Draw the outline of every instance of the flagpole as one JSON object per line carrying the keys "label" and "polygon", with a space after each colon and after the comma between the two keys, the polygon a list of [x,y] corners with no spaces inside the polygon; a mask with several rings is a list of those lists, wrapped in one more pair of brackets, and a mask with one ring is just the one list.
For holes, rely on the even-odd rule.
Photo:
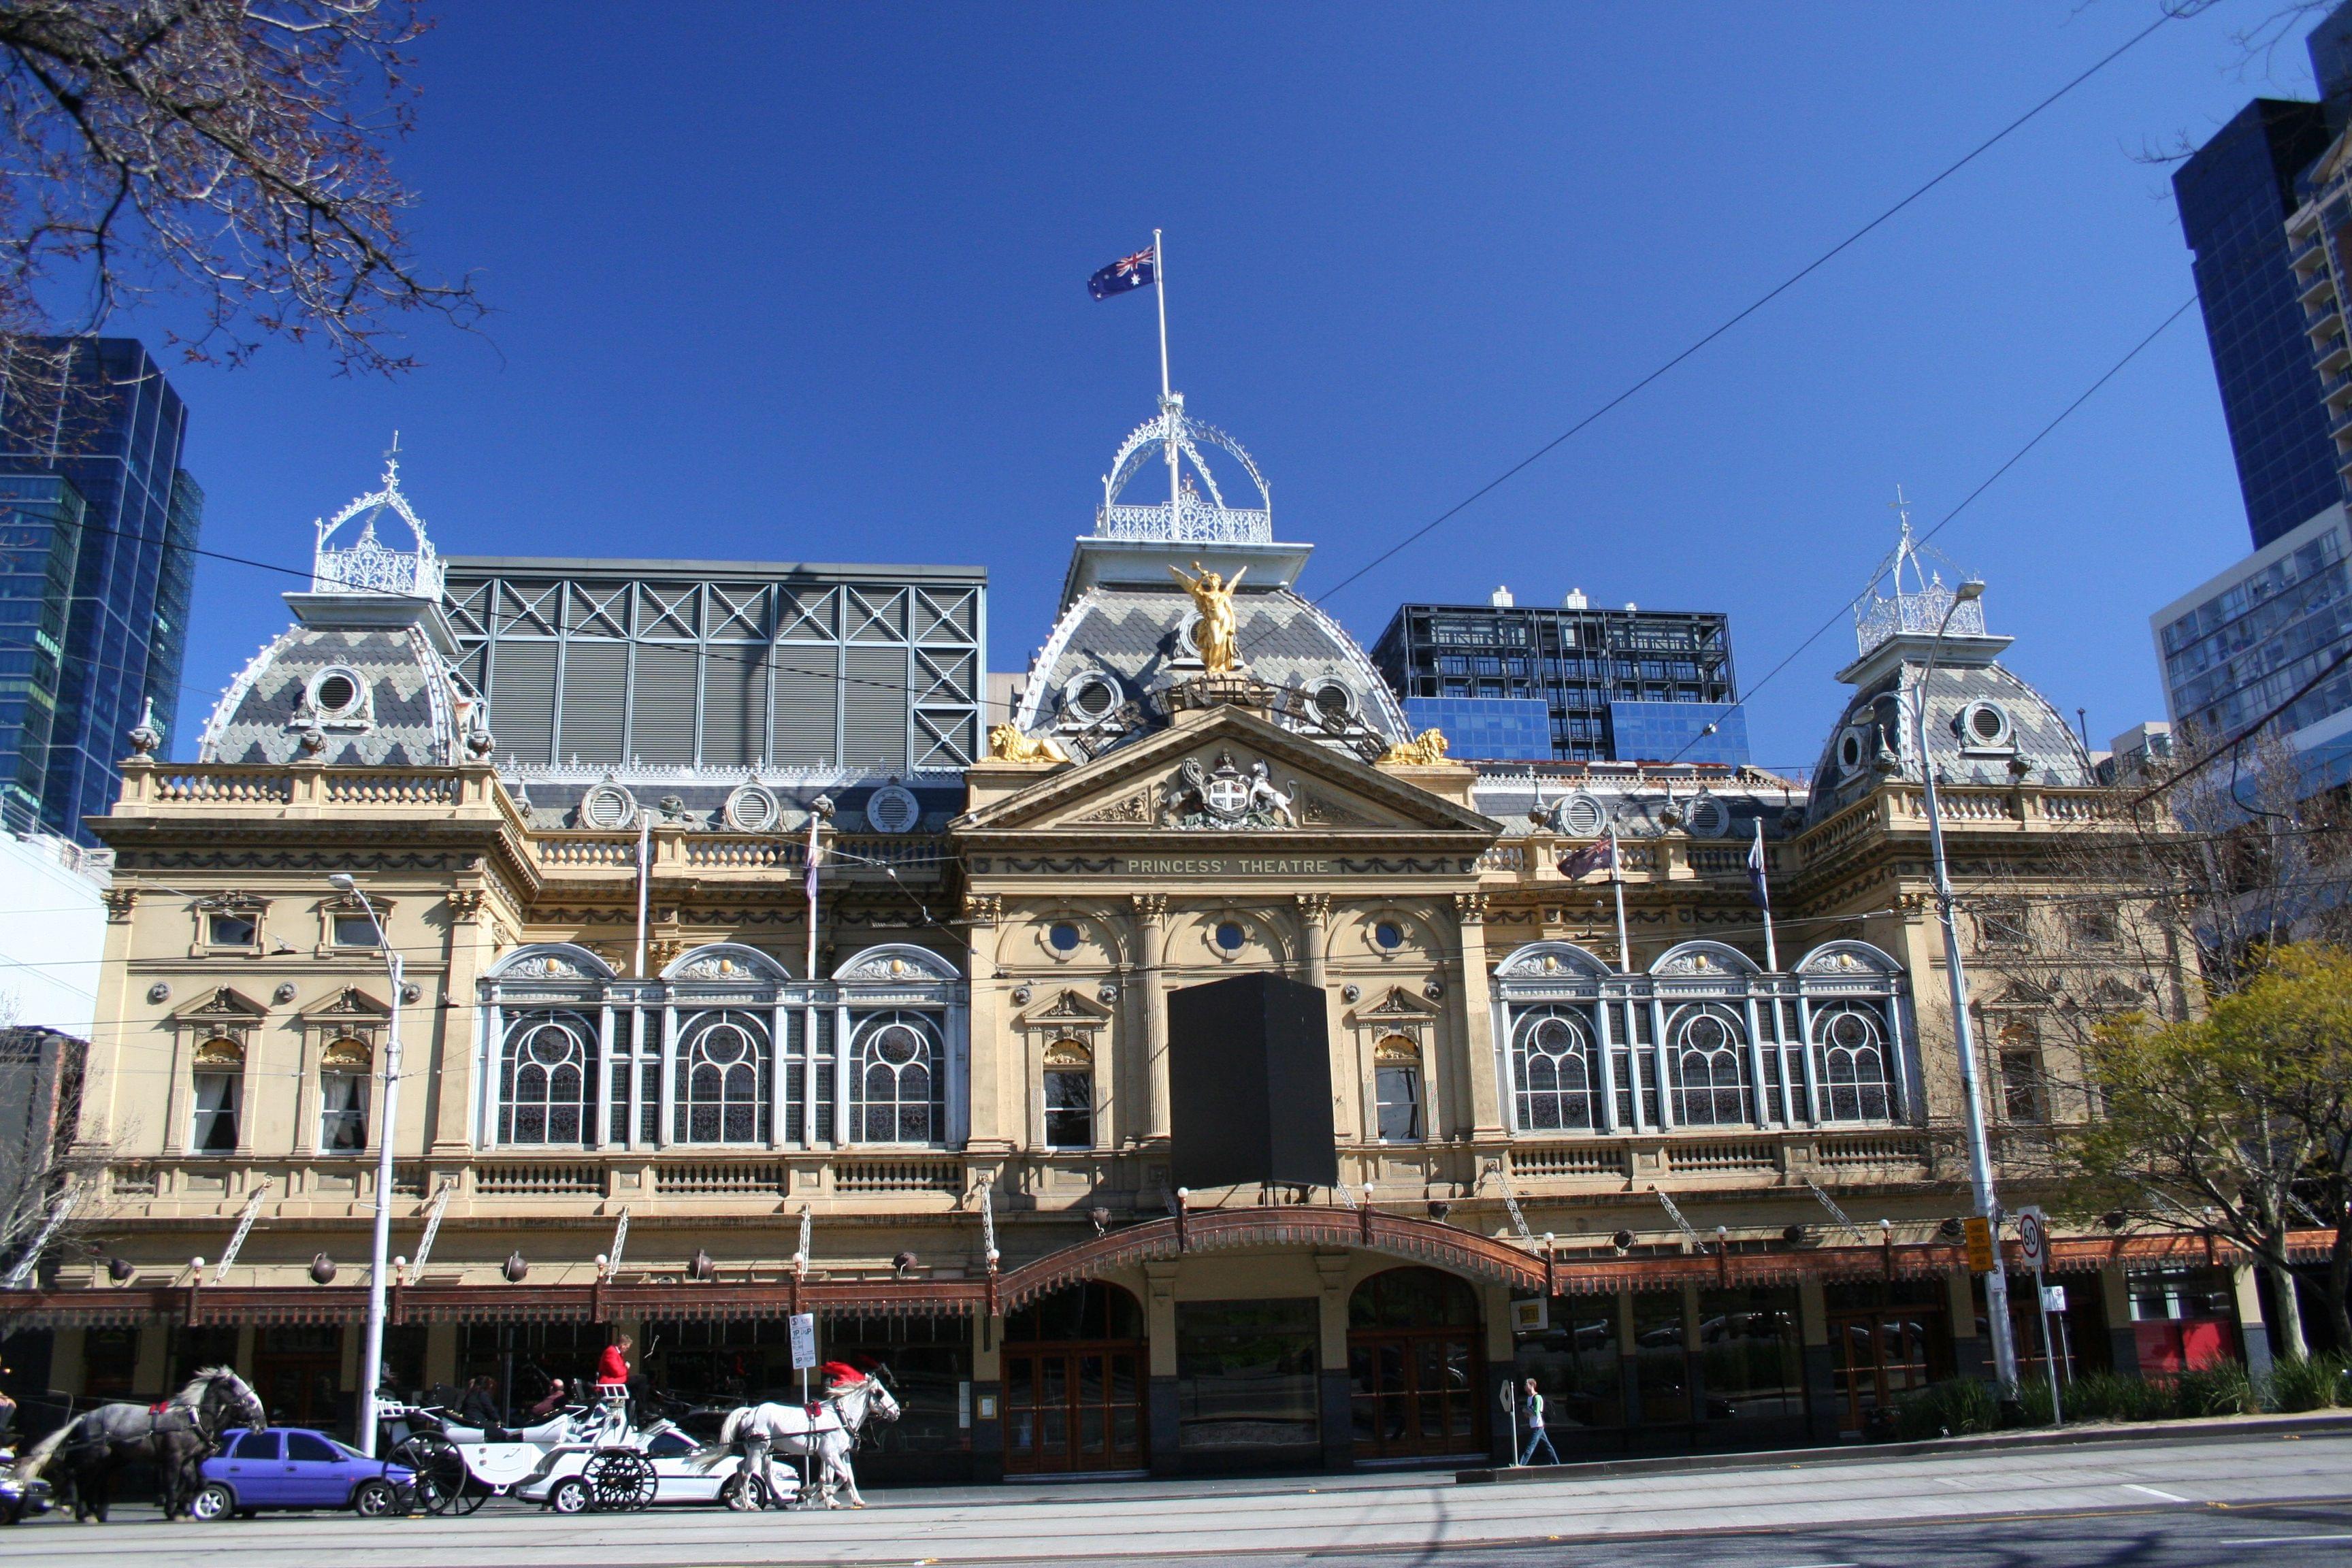
{"label": "flagpole", "polygon": [[1754,856],[1757,871],[1757,889],[1762,913],[1767,973],[1779,973],[1772,918],[1769,904],[1761,816],[1755,822],[1756,835]]}
{"label": "flagpole", "polygon": [[1171,485],[1170,537],[1177,537],[1181,528],[1181,470],[1178,439],[1180,433],[1172,405],[1166,321],[1164,272],[1161,230],[1155,228],[1152,252],[1155,295],[1158,309],[1162,388],[1161,407],[1167,429],[1165,450]]}
{"label": "flagpole", "polygon": [[1611,859],[1611,880],[1615,899],[1615,917],[1621,953],[1621,973],[1631,974],[1630,946],[1623,897],[1623,883],[1621,848],[1613,823],[1610,825]]}
{"label": "flagpole", "polygon": [[1160,363],[1163,401],[1171,396],[1171,387],[1165,303],[1164,275],[1164,258],[1162,253],[1161,231],[1155,227],[1153,253],[1155,292],[1158,306]]}

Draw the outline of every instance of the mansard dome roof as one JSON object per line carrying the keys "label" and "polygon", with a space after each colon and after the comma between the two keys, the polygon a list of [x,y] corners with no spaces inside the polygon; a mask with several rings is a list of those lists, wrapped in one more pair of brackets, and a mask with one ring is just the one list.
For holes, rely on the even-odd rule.
{"label": "mansard dome roof", "polygon": [[[1274,540],[1270,486],[1255,461],[1234,438],[1189,415],[1181,394],[1168,394],[1156,417],[1131,431],[1114,456],[1092,533],[1076,539],[1056,625],[1034,661],[1015,724],[1027,735],[1055,735],[1072,749],[1095,753],[1166,721],[1158,694],[1202,672],[1192,634],[1198,611],[1174,574],[1214,571],[1236,586],[1234,604],[1243,673],[1255,681],[1298,694],[1280,708],[1279,723],[1372,754],[1409,736],[1402,709],[1361,647],[1336,622],[1291,587],[1312,546]],[[1228,465],[1221,482],[1215,461]]]}
{"label": "mansard dome roof", "polygon": [[[198,759],[208,763],[281,763],[298,761],[381,766],[446,765],[490,752],[480,698],[454,668],[457,641],[438,605],[439,569],[421,521],[399,492],[396,463],[388,462],[381,490],[355,500],[319,528],[311,592],[284,595],[297,622],[259,651],[224,692],[204,729]],[[386,514],[408,526],[415,549],[398,552],[377,539],[373,523]],[[353,518],[366,519],[358,540],[340,548],[332,542],[336,531]]]}
{"label": "mansard dome roof", "polygon": [[[2090,757],[2073,727],[2042,693],[1997,661],[2013,639],[1987,633],[1980,600],[1958,593],[1925,569],[1906,520],[1902,538],[1877,574],[1892,580],[1893,594],[1866,593],[1854,607],[1859,656],[1838,677],[1856,689],[1823,742],[1807,815],[1815,823],[1846,807],[1885,781],[1921,782],[1931,765],[1939,784],[2091,787],[2097,782]],[[1914,732],[1912,706],[1925,675],[1925,759]]]}

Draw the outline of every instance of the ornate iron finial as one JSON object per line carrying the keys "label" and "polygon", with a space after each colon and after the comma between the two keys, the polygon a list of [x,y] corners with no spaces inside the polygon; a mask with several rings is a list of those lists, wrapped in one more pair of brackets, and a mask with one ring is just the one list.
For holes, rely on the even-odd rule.
{"label": "ornate iron finial", "polygon": [[127,734],[135,757],[152,756],[160,747],[163,739],[163,728],[154,717],[152,695],[145,700],[141,721]]}
{"label": "ornate iron finial", "polygon": [[[331,519],[317,521],[312,593],[375,593],[438,599],[443,588],[443,570],[422,521],[399,487],[398,434],[394,432],[393,446],[387,449],[380,489],[352,500]],[[376,523],[387,510],[407,526],[415,546],[412,552],[396,551],[377,538]],[[359,530],[351,545],[330,549],[330,541],[344,523],[359,521]]]}
{"label": "ornate iron finial", "polygon": [[[1878,563],[1868,586],[1853,604],[1859,654],[1867,654],[1896,635],[1933,635],[1949,611],[1948,631],[1955,636],[1985,636],[1986,632],[1981,598],[1955,603],[1957,595],[1929,563],[1930,559],[1954,567],[1956,577],[1965,577],[1955,563],[1915,536],[1910,522],[1908,503],[1898,485],[1896,500],[1887,504],[1899,514],[1899,533],[1895,548]],[[1882,583],[1891,591],[1879,593]]]}
{"label": "ornate iron finial", "polygon": [[[1097,511],[1096,537],[1204,544],[1272,542],[1271,502],[1268,484],[1247,452],[1227,433],[1187,415],[1181,392],[1162,398],[1159,416],[1137,426],[1122,443],[1104,480],[1104,500]],[[1217,447],[1236,462],[1258,493],[1260,508],[1228,506],[1202,447]],[[1126,488],[1155,457],[1166,465],[1172,478],[1169,500],[1145,505],[1127,504],[1120,499]]]}

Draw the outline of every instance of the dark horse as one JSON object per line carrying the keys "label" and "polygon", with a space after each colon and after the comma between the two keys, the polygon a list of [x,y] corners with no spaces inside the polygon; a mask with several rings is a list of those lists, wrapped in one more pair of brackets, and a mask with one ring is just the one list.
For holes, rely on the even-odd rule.
{"label": "dark horse", "polygon": [[230,1368],[215,1367],[199,1371],[175,1396],[155,1406],[114,1402],[86,1411],[44,1438],[16,1463],[16,1479],[32,1479],[55,1464],[74,1494],[75,1518],[106,1520],[112,1471],[124,1462],[143,1457],[155,1464],[160,1500],[167,1521],[180,1516],[201,1486],[201,1462],[212,1453],[222,1433],[239,1426],[257,1432],[267,1427],[267,1414],[252,1389]]}

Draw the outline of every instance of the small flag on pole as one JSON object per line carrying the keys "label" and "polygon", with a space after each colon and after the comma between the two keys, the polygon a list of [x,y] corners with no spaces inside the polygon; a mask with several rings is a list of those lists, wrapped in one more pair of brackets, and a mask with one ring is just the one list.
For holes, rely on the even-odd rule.
{"label": "small flag on pole", "polygon": [[1157,263],[1155,248],[1148,247],[1098,269],[1088,280],[1087,288],[1092,298],[1100,300],[1114,295],[1150,286],[1157,280]]}
{"label": "small flag on pole", "polygon": [[808,841],[805,855],[805,896],[812,900],[817,899],[822,848],[818,834],[820,818],[817,813],[812,812],[810,818]]}
{"label": "small flag on pole", "polygon": [[1560,874],[1570,879],[1579,879],[1596,870],[1607,868],[1614,875],[1617,866],[1616,843],[1613,829],[1609,835],[1582,849],[1562,858],[1559,862]]}
{"label": "small flag on pole", "polygon": [[1758,906],[1769,911],[1769,908],[1766,855],[1760,817],[1756,824],[1756,835],[1747,859],[1747,869],[1751,886],[1751,896]]}

